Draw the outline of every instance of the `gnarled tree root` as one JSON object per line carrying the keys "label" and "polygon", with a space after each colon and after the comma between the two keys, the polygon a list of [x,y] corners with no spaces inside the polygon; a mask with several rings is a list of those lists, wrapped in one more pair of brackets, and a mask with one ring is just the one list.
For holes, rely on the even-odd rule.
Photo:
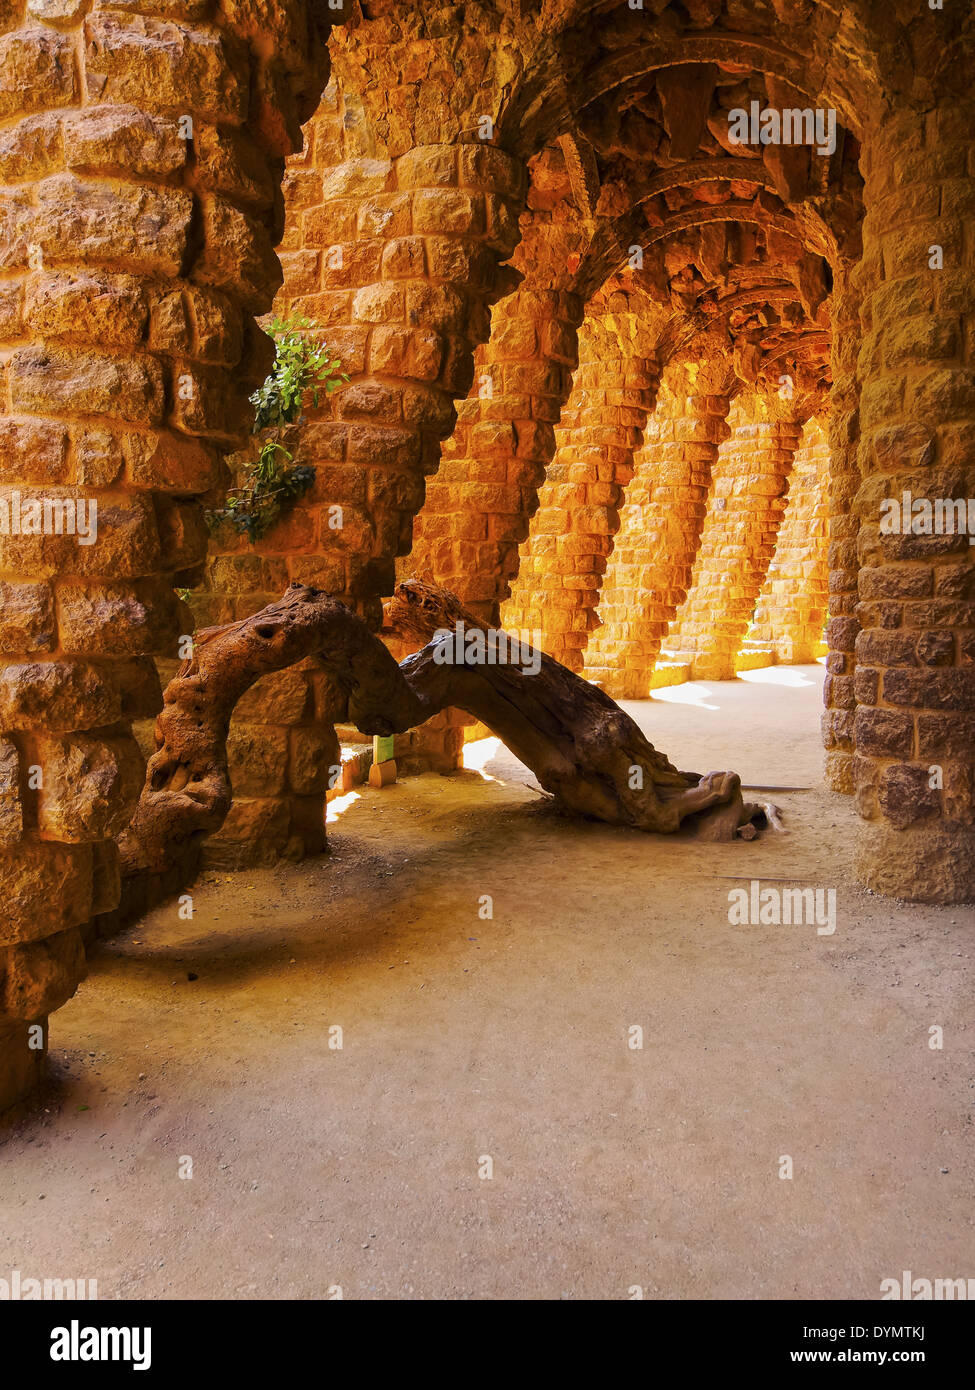
{"label": "gnarled tree root", "polygon": [[387,735],[408,731],[447,707],[461,708],[485,724],[534,772],[541,786],[568,810],[612,823],[671,834],[690,818],[702,836],[728,839],[760,809],[743,804],[738,776],[727,771],[699,776],[679,771],[649,743],[633,720],[607,695],[542,653],[515,652],[516,661],[471,660],[470,648],[448,636],[428,641],[438,629],[486,634],[480,651],[498,654],[488,639],[490,630],[463,609],[452,594],[413,579],[398,586],[386,619],[398,634],[425,640],[425,646],[398,665],[382,641],[341,601],[314,589],[294,584],[279,601],[243,621],[197,633],[194,654],[168,686],[156,727],[157,751],[148,762],[146,782],[133,819],[120,841],[124,874],[163,870],[185,842],[213,833],[223,823],[233,799],[225,751],[229,724],[237,700],[262,676],[315,655],[323,663],[346,705],[342,718],[367,734]]}

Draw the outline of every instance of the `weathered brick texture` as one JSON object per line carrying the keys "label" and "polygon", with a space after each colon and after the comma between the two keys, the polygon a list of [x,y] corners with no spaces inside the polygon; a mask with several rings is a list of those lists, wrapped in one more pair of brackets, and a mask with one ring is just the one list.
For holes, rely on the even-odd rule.
{"label": "weathered brick texture", "polygon": [[[687,590],[704,522],[712,472],[721,442],[728,436],[728,397],[723,394],[696,394],[683,365],[663,378],[655,412],[647,426],[643,446],[637,455],[635,476],[626,491],[620,527],[605,576],[598,612],[602,624],[590,640],[584,672],[616,698],[647,698],[664,634]],[[694,384],[722,385],[717,379]]]}
{"label": "weathered brick texture", "polygon": [[764,396],[736,400],[730,419],[731,435],[719,449],[713,472],[709,507],[687,597],[674,618],[664,645],[689,663],[692,679],[723,680],[735,678],[736,664],[775,546],[800,427],[792,421],[774,418],[782,413]]}
{"label": "weathered brick texture", "polygon": [[646,328],[636,341],[623,337],[608,305],[591,311],[580,334],[580,362],[556,434],[556,455],[548,468],[526,541],[521,544],[519,570],[501,614],[503,628],[538,633],[541,648],[574,671],[581,671],[589,633],[597,626],[596,609],[602,579],[620,520],[619,513],[625,488],[633,476],[633,460],[655,400],[658,373]]}
{"label": "weathered brick texture", "polygon": [[277,235],[275,193],[309,85],[323,81],[322,38],[298,3],[217,10],[196,2],[113,7],[30,2],[18,25],[0,37],[0,240],[2,244],[2,436],[0,496],[9,508],[52,497],[97,506],[92,544],[51,525],[51,533],[0,535],[0,1107],[21,1092],[37,1072],[44,1051],[28,1046],[33,1023],[46,1047],[46,1015],[71,995],[84,969],[79,926],[118,902],[119,880],[114,838],[124,827],[142,787],[143,763],[130,723],[156,714],[162,697],[152,656],[172,656],[189,620],[173,588],[201,570],[208,544],[197,499],[215,484],[220,451],[240,440],[247,428],[246,393],[263,374],[267,352],[251,315],[267,311],[281,278],[272,248]]}
{"label": "weathered brick texture", "polygon": [[860,384],[856,373],[859,344],[859,294],[845,269],[837,278],[833,299],[834,331],[831,350],[832,380],[829,422],[830,467],[829,484],[828,622],[826,632],[828,650],[822,731],[825,750],[825,780],[832,789],[850,795],[854,789],[853,765],[857,620],[857,587],[859,562],[857,552],[858,515],[854,503],[860,482],[859,443],[860,421]]}
{"label": "weathered brick texture", "polygon": [[827,438],[819,419],[811,419],[804,425],[794,453],[783,520],[779,529],[775,552],[757,601],[749,640],[770,646],[777,662],[784,664],[803,664],[817,660],[822,645],[828,597],[828,481],[830,457]]}
{"label": "weathered brick texture", "polygon": [[904,491],[930,503],[975,497],[975,376],[971,367],[975,257],[969,226],[975,202],[975,108],[954,102],[921,116],[901,112],[873,132],[866,161],[864,256],[856,276],[862,297],[859,360],[861,486],[856,498],[859,570],[856,649],[853,725],[856,799],[864,820],[857,860],[863,882],[880,891],[936,901],[972,900],[975,895],[975,748],[971,725],[975,685],[975,560],[968,536],[952,526],[941,534],[913,530],[881,531],[884,499],[903,500]]}

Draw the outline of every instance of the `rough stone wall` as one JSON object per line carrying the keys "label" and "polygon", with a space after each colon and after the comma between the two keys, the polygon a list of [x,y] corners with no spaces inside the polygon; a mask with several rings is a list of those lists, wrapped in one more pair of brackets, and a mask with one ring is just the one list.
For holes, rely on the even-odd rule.
{"label": "rough stone wall", "polygon": [[830,466],[829,477],[829,601],[826,633],[828,646],[822,731],[825,752],[824,775],[828,786],[847,795],[854,792],[854,746],[856,642],[860,627],[857,616],[858,559],[857,542],[859,523],[855,500],[861,479],[859,456],[860,410],[860,384],[857,373],[860,339],[860,297],[849,270],[843,269],[837,276],[833,297],[832,379],[829,421]]}
{"label": "rough stone wall", "polygon": [[691,363],[676,366],[663,375],[655,411],[646,427],[643,448],[637,453],[635,475],[626,491],[620,524],[597,608],[601,625],[590,640],[583,672],[616,698],[647,698],[663,635],[687,591],[705,517],[707,499],[719,445],[728,435],[729,371],[725,365]]}
{"label": "rough stone wall", "polygon": [[975,318],[975,249],[970,232],[975,203],[975,110],[969,100],[944,101],[925,115],[900,111],[874,129],[864,160],[867,214],[864,226],[864,257],[856,274],[861,295],[860,398],[859,582],[854,768],[857,804],[864,821],[856,858],[862,882],[881,892],[935,901],[972,901],[975,897],[975,562],[968,536],[953,526],[943,534],[924,534],[924,521],[884,533],[880,524],[885,499],[902,501],[904,492],[928,501],[975,498],[975,377],[972,360]]}
{"label": "rough stone wall", "polygon": [[97,540],[84,546],[71,534],[0,534],[0,1108],[17,1097],[39,1072],[47,1039],[46,1016],[74,992],[83,968],[80,924],[117,904],[120,888],[114,837],[125,825],[142,785],[143,764],[129,725],[157,711],[161,697],[152,654],[171,655],[188,623],[173,588],[199,572],[207,540],[196,498],[215,483],[219,451],[237,443],[246,421],[246,392],[267,368],[266,341],[251,317],[267,310],[281,277],[272,249],[280,230],[276,190],[308,93],[325,79],[324,49],[303,5],[256,5],[218,10],[194,1],[110,8],[32,2],[3,9],[0,42],[0,161],[2,392],[0,495],[6,504],[53,498],[96,503]]}
{"label": "rough stone wall", "polygon": [[686,600],[673,619],[664,646],[689,659],[691,679],[722,680],[735,678],[736,664],[776,544],[794,452],[800,436],[800,424],[782,416],[786,413],[773,397],[754,395],[737,398],[730,418],[731,436],[720,448],[713,472],[709,508]]}
{"label": "rough stone wall", "polygon": [[655,400],[658,374],[652,347],[653,335],[621,292],[590,307],[580,335],[580,362],[556,434],[556,454],[547,472],[527,540],[521,544],[518,576],[512,583],[511,599],[502,607],[501,624],[506,629],[538,633],[542,649],[573,670],[581,672],[590,630],[597,626],[596,603],[619,518],[624,489],[633,477],[633,460]]}
{"label": "rough stone wall", "polygon": [[828,502],[829,449],[825,430],[818,419],[811,419],[803,426],[789,479],[785,513],[779,531],[774,555],[757,602],[748,639],[771,647],[776,661],[783,664],[804,664],[816,660],[822,643],[828,598]]}

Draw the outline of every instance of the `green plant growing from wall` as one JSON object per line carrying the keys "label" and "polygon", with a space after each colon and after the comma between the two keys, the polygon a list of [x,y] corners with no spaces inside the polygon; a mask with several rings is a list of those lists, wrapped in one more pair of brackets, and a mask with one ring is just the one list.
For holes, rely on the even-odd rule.
{"label": "green plant growing from wall", "polygon": [[315,468],[298,462],[282,440],[287,430],[298,422],[307,400],[317,407],[323,391],[328,396],[349,377],[339,371],[341,360],[332,357],[325,342],[311,337],[320,327],[305,316],[295,314],[273,319],[267,330],[276,345],[274,368],[250,399],[255,408],[254,435],[263,437],[257,458],[244,463],[242,485],[229,491],[224,507],[206,514],[211,531],[228,524],[252,542],[260,540],[311,487],[315,477]]}

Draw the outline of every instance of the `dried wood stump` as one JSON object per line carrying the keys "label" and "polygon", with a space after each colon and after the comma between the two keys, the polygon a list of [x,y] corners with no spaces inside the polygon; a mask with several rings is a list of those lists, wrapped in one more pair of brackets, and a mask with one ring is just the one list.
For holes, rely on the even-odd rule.
{"label": "dried wood stump", "polygon": [[684,773],[653,747],[632,719],[605,693],[542,653],[513,648],[462,608],[455,596],[430,584],[411,579],[399,585],[386,611],[386,624],[400,636],[423,640],[423,647],[398,665],[384,644],[343,602],[313,588],[293,584],[281,599],[243,621],[197,633],[194,653],[167,688],[156,728],[157,751],[149,760],[145,784],[134,818],[120,840],[124,873],[163,870],[186,841],[213,833],[223,823],[233,799],[225,748],[235,703],[258,678],[316,654],[347,703],[342,718],[370,736],[404,733],[447,707],[461,708],[482,722],[533,771],[540,785],[568,811],[647,831],[672,834],[688,819],[703,837],[730,839],[738,827],[759,815],[759,808],[743,803],[739,777],[733,772]]}

